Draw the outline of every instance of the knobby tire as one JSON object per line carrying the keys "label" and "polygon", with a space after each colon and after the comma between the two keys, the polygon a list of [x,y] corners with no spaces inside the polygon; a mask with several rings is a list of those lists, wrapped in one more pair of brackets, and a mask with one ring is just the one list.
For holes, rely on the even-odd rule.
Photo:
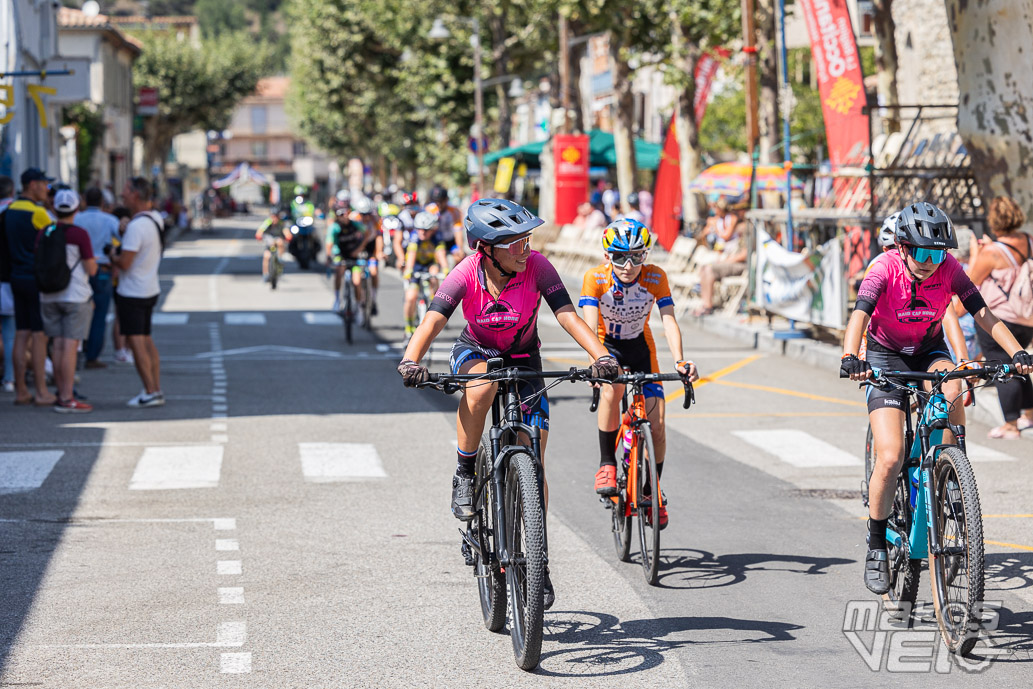
{"label": "knobby tire", "polygon": [[538,486],[537,463],[527,452],[515,452],[510,458],[505,481],[505,503],[507,527],[507,550],[512,561],[505,569],[510,603],[510,632],[516,663],[521,669],[529,671],[537,667],[540,659],[543,633],[545,559],[544,545],[545,529],[542,496]]}
{"label": "knobby tire", "polygon": [[[476,483],[480,483],[484,477],[489,477],[475,508],[475,518],[469,523],[468,532],[475,542],[484,544],[490,552],[495,552],[497,534],[494,513],[495,496],[493,495],[490,475],[492,458],[490,443],[486,433],[481,440],[475,464]],[[479,553],[475,553],[475,575],[477,579],[480,603],[485,627],[492,632],[499,632],[504,628],[506,617],[506,580],[496,562],[493,568],[491,563],[483,558]]]}

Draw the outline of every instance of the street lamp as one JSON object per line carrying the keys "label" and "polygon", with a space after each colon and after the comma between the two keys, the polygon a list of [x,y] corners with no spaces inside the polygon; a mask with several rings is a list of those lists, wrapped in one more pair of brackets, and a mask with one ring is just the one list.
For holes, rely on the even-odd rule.
{"label": "street lamp", "polygon": [[[483,86],[481,78],[481,46],[479,38],[479,20],[475,17],[465,18],[459,17],[458,20],[463,21],[470,25],[473,31],[470,40],[474,53],[475,117],[474,130],[474,137],[477,159],[478,195],[484,195],[483,149],[485,140],[483,122]],[[434,21],[428,37],[434,40],[444,40],[450,37],[451,33],[446,26],[442,17],[438,17]]]}

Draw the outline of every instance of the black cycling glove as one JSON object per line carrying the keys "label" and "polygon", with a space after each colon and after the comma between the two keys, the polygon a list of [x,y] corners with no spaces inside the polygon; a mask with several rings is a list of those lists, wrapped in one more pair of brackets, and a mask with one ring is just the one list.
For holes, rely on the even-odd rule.
{"label": "black cycling glove", "polygon": [[620,367],[616,359],[611,355],[604,355],[595,360],[589,369],[591,377],[613,381],[620,375]]}
{"label": "black cycling glove", "polygon": [[862,375],[867,372],[871,371],[871,367],[866,360],[859,359],[856,355],[848,354],[841,359],[841,373],[849,377],[856,375]]}
{"label": "black cycling glove", "polygon": [[428,382],[430,377],[429,370],[413,361],[408,359],[403,359],[399,364],[397,368],[398,372],[402,376],[405,387],[417,387],[419,384]]}
{"label": "black cycling glove", "polygon": [[1033,356],[1028,352],[1024,350],[1020,350],[1013,355],[1012,362],[1017,366],[1033,366]]}

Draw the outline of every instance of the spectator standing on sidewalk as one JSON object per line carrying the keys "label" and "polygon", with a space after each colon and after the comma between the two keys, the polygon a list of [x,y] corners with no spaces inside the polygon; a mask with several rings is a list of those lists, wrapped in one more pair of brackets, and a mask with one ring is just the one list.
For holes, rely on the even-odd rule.
{"label": "spectator standing on sidewalk", "polygon": [[[14,298],[16,330],[13,351],[15,381],[16,405],[51,406],[57,399],[46,387],[46,360],[47,338],[44,333],[34,269],[35,244],[38,233],[51,225],[53,221],[42,204],[48,199],[48,185],[52,180],[37,168],[29,168],[21,174],[22,195],[10,204],[4,214],[8,256],[10,261],[12,293]],[[30,393],[27,386],[27,354],[31,348],[35,393],[35,398]]]}
{"label": "spectator standing on sidewalk", "polygon": [[129,407],[148,407],[165,405],[165,399],[161,389],[159,354],[151,336],[152,313],[160,294],[160,286],[158,274],[162,249],[162,217],[153,208],[153,189],[149,181],[142,177],[134,177],[127,182],[123,194],[123,199],[133,215],[125,231],[119,253],[112,255],[112,262],[120,272],[116,296],[116,309],[122,335],[126,336],[136,369],[145,388],[128,402]]}
{"label": "spectator standing on sidewalk", "polygon": [[85,364],[86,369],[98,369],[107,367],[99,359],[104,343],[106,328],[106,320],[113,292],[112,272],[113,268],[111,261],[104,252],[105,246],[118,246],[120,242],[119,221],[115,216],[102,210],[104,199],[102,190],[96,187],[92,187],[85,192],[86,209],[77,215],[76,224],[88,232],[90,238],[93,252],[99,269],[89,280],[93,293],[94,310],[88,337],[84,344]]}
{"label": "spectator standing on sidewalk", "polygon": [[[4,363],[2,382],[3,392],[14,393],[13,349],[15,328],[14,315],[14,301],[12,288],[10,282],[10,268],[5,235],[0,232],[0,333]],[[13,200],[14,186],[13,180],[7,176],[0,175],[0,217]],[[0,219],[0,227],[4,221]]]}
{"label": "spectator standing on sidewalk", "polygon": [[[55,196],[53,205],[59,221],[38,234],[36,250],[41,257],[46,255],[44,246],[49,243],[50,247],[64,248],[64,260],[70,271],[67,287],[55,292],[40,292],[42,318],[45,334],[53,340],[54,377],[58,393],[58,400],[53,409],[60,413],[81,413],[93,411],[92,405],[76,399],[73,392],[79,342],[88,334],[94,308],[89,278],[97,273],[98,266],[94,256],[90,237],[86,230],[74,224],[80,205],[79,194],[71,189],[61,189]],[[45,281],[39,277],[40,288],[44,288]]]}

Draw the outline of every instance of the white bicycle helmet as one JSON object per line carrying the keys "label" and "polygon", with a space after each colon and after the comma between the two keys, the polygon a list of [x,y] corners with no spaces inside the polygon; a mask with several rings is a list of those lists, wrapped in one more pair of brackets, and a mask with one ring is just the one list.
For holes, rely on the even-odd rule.
{"label": "white bicycle helmet", "polygon": [[413,223],[416,230],[428,230],[437,229],[438,225],[438,217],[434,214],[426,211],[422,211],[415,216]]}
{"label": "white bicycle helmet", "polygon": [[898,212],[886,217],[879,232],[877,241],[880,248],[883,249],[896,245],[896,226],[900,213]]}
{"label": "white bicycle helmet", "polygon": [[361,214],[372,214],[374,211],[374,207],[373,203],[369,198],[362,196],[363,197],[358,197],[352,200],[351,205],[352,210]]}

